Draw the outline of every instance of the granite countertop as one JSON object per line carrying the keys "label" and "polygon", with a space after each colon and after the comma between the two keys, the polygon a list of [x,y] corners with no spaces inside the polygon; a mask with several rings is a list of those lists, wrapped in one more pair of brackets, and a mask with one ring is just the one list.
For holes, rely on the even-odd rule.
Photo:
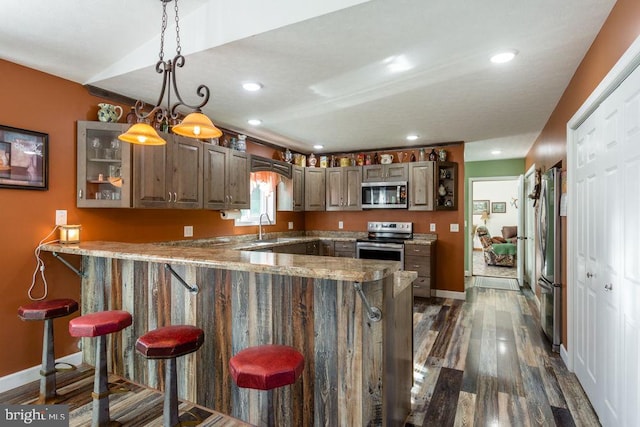
{"label": "granite countertop", "polygon": [[[98,241],[90,241],[72,245],[52,244],[43,245],[41,250],[58,253],[163,263],[193,265],[208,268],[214,268],[325,279],[364,282],[378,280],[398,272],[400,268],[400,263],[392,261],[371,260],[277,253],[256,251],[261,245],[286,244],[319,239],[315,237],[285,238],[278,241],[248,242],[222,242],[208,247],[151,243],[129,243]],[[253,249],[252,251],[241,249]]]}

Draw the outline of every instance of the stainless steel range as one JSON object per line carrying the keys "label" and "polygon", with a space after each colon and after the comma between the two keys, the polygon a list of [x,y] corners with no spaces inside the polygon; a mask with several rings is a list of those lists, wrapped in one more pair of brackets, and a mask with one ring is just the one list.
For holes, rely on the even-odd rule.
{"label": "stainless steel range", "polygon": [[368,222],[368,238],[364,239],[358,239],[356,244],[357,254],[357,258],[400,261],[403,269],[404,259],[404,242],[413,238],[412,227],[412,222]]}

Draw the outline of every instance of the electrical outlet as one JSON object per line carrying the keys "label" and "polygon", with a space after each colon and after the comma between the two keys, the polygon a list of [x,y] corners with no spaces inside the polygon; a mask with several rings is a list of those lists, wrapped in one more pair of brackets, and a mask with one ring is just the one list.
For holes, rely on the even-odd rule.
{"label": "electrical outlet", "polygon": [[430,232],[435,232],[436,230],[436,224],[434,223],[430,223]]}
{"label": "electrical outlet", "polygon": [[343,229],[343,221],[339,221],[338,223],[338,227],[339,229]]}
{"label": "electrical outlet", "polygon": [[55,225],[59,226],[60,225],[67,225],[67,210],[56,210],[55,213]]}
{"label": "electrical outlet", "polygon": [[193,237],[193,226],[184,226],[184,237]]}
{"label": "electrical outlet", "polygon": [[450,232],[459,232],[459,224],[450,224]]}
{"label": "electrical outlet", "polygon": [[288,229],[291,230],[294,228],[294,223],[290,221],[289,223],[288,221]]}

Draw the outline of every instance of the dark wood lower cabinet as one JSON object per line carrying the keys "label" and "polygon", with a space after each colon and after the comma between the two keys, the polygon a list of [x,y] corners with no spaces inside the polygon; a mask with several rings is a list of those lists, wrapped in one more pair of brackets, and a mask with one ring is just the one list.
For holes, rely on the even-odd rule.
{"label": "dark wood lower cabinet", "polygon": [[418,276],[413,283],[413,295],[419,297],[431,297],[431,289],[435,289],[435,268],[436,246],[436,241],[433,241],[429,244],[405,244],[405,252],[404,269],[410,271],[416,271]]}

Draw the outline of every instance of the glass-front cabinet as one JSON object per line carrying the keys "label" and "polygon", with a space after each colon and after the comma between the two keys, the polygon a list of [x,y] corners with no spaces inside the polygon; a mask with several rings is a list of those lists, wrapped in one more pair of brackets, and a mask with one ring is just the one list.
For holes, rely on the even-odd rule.
{"label": "glass-front cabinet", "polygon": [[88,121],[77,121],[77,207],[131,207],[131,144],[120,141],[117,137],[128,128],[129,124],[108,123]]}

